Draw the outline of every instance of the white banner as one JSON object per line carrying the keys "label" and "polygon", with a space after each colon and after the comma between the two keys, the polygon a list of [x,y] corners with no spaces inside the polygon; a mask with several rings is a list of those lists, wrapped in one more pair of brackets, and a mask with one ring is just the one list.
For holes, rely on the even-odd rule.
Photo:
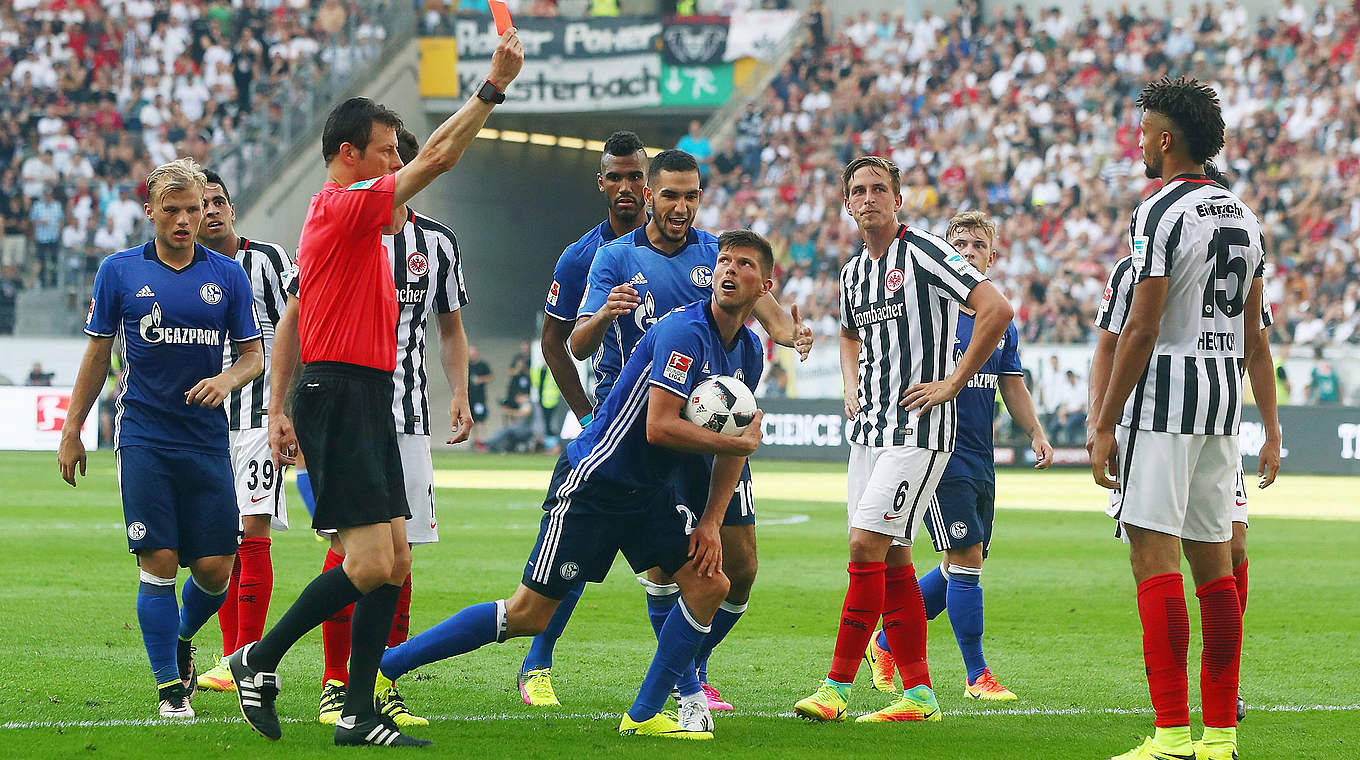
{"label": "white banner", "polygon": [[[497,109],[510,112],[553,113],[619,110],[660,106],[661,59],[659,53],[648,54],[550,61],[542,60],[527,60],[520,74],[506,91],[507,101]],[[459,60],[458,74],[461,91],[469,96],[480,86],[490,69],[490,60]]]}
{"label": "white banner", "polygon": [[801,21],[801,13],[796,10],[754,10],[735,12],[731,15],[725,57],[725,61],[733,61],[746,57],[767,61],[774,60],[778,53],[778,46]]}
{"label": "white banner", "polygon": [[[0,388],[0,450],[57,450],[70,402],[71,387],[27,387],[9,386]],[[81,430],[81,438],[88,450],[97,447],[99,408],[97,400]]]}

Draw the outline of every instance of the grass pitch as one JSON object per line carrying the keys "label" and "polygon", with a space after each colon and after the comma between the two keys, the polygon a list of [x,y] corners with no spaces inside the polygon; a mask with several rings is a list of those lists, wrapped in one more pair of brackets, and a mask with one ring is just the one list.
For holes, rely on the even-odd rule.
{"label": "grass pitch", "polygon": [[[828,667],[845,583],[843,465],[755,462],[761,567],[748,614],[714,655],[709,677],[738,708],[734,715],[718,715],[717,741],[694,746],[616,736],[618,716],[630,703],[655,646],[641,592],[622,561],[604,584],[590,585],[558,649],[554,678],[563,709],[535,710],[521,704],[513,677],[528,642],[520,639],[421,669],[402,688],[410,706],[435,720],[414,734],[434,740],[441,755],[525,758],[700,756],[795,757],[905,753],[924,758],[1102,758],[1128,750],[1152,729],[1127,550],[1111,538],[1112,523],[1101,514],[1103,496],[1084,472],[1000,474],[996,536],[985,574],[988,664],[1021,701],[995,707],[962,698],[963,668],[945,615],[931,624],[931,669],[946,720],[929,725],[813,725],[790,718],[793,702],[811,692]],[[135,619],[136,567],[126,551],[111,454],[99,451],[77,490],[59,481],[53,454],[0,453],[0,751],[6,757],[148,757],[171,752],[201,758],[334,756],[329,730],[314,722],[321,670],[319,631],[302,640],[282,665],[284,740],[268,744],[240,721],[233,695],[199,694],[196,724],[169,724],[154,718],[155,695]],[[1354,579],[1360,575],[1360,511],[1355,498],[1356,479],[1287,477],[1252,501],[1254,517],[1249,537],[1251,579],[1242,670],[1243,693],[1252,710],[1240,728],[1242,758],[1360,758],[1360,699],[1352,685],[1360,611]],[[440,454],[436,459],[442,544],[416,550],[411,630],[422,631],[465,605],[507,596],[515,587],[537,530],[540,503],[552,462],[545,458]],[[324,550],[308,530],[275,535],[274,620],[320,568]],[[862,671],[851,702],[851,712],[868,712],[887,704]],[[204,668],[221,646],[214,621],[196,639]],[[1198,622],[1190,588],[1192,707],[1196,702]],[[307,518],[290,488],[293,525],[306,527]],[[926,543],[917,553],[918,573],[937,560]]]}

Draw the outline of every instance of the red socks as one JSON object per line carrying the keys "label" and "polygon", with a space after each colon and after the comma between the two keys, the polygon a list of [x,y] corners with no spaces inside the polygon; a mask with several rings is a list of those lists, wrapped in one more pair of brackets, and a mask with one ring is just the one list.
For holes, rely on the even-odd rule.
{"label": "red socks", "polygon": [[262,537],[244,538],[238,550],[237,560],[240,570],[237,600],[238,610],[237,647],[257,641],[262,637],[273,587],[273,576],[270,552],[271,539]]}
{"label": "red socks", "polygon": [[388,648],[395,647],[407,641],[409,634],[409,621],[412,586],[412,575],[408,573],[402,586],[399,594],[396,612],[394,617],[387,644]]}
{"label": "red socks", "polygon": [[[1234,576],[1225,576],[1200,587],[1195,591],[1200,603],[1202,621],[1203,651],[1200,681],[1204,726],[1215,728],[1236,727],[1236,702],[1238,693],[1242,627],[1242,615],[1238,604],[1239,592]],[[1245,562],[1241,569],[1245,573]]]}
{"label": "red socks", "polygon": [[239,553],[234,560],[228,588],[227,596],[217,614],[223,641],[223,647],[224,657],[231,655],[238,649],[238,614],[237,605],[241,567]]}
{"label": "red socks", "polygon": [[883,628],[898,669],[902,676],[904,688],[909,689],[918,685],[931,685],[926,654],[927,627],[923,597],[912,564],[904,566],[887,568],[885,575],[885,591],[883,616]]}
{"label": "red socks", "polygon": [[[348,684],[348,661],[350,653],[351,635],[351,617],[354,607],[352,603],[322,622],[323,649],[324,659],[323,684],[333,679]],[[323,573],[342,565],[344,557],[329,549],[323,565]]]}
{"label": "red socks", "polygon": [[1156,715],[1155,726],[1168,728],[1189,725],[1187,659],[1189,624],[1182,577],[1179,573],[1167,573],[1147,579],[1137,587],[1138,610],[1142,624],[1144,656],[1151,698]]}
{"label": "red socks", "polygon": [[1239,606],[1244,615],[1245,609],[1248,591],[1248,569],[1249,559],[1244,559],[1241,565],[1233,569],[1233,575]]}
{"label": "red socks", "polygon": [[850,562],[848,568],[850,578],[840,621],[829,678],[834,681],[842,683],[853,682],[866,647],[882,612],[885,594],[885,562],[856,563]]}

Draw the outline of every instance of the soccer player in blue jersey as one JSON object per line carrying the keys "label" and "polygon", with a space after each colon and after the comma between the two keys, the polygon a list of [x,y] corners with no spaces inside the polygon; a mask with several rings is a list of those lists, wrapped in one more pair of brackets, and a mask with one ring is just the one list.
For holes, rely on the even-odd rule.
{"label": "soccer player in blue jersey", "polygon": [[[944,562],[919,580],[928,620],[946,609],[967,669],[965,697],[987,700],[1015,700],[1015,694],[999,684],[989,670],[982,650],[983,600],[980,576],[991,538],[995,504],[993,428],[996,394],[998,389],[1015,423],[1030,437],[1037,469],[1046,469],[1052,464],[1053,450],[1037,417],[1029,390],[1025,385],[1018,350],[1018,332],[1013,324],[1009,325],[1000,344],[957,397],[958,440],[923,520],[936,550],[945,554]],[[947,228],[946,240],[983,275],[995,259],[996,224],[981,211],[967,211],[952,218]],[[881,630],[865,652],[876,690],[894,691],[894,665],[886,634]],[[956,361],[968,349],[973,331],[973,310],[960,306],[954,350]]]}
{"label": "soccer player in blue jersey", "polygon": [[[647,222],[642,200],[646,181],[647,163],[641,140],[633,132],[619,131],[611,135],[605,143],[596,184],[605,197],[609,208],[607,218],[565,249],[558,260],[546,298],[541,340],[543,356],[565,401],[582,424],[588,424],[594,404],[583,388],[574,362],[567,345],[585,294],[589,270],[599,247],[638,228]],[[522,699],[529,705],[546,706],[559,704],[551,683],[551,671],[554,649],[584,587],[583,582],[570,589],[559,605],[557,613],[545,631],[534,638],[520,668],[517,681]],[[602,350],[617,350],[617,345]]]}
{"label": "soccer player in blue jersey", "polygon": [[[720,435],[682,418],[685,401],[691,390],[710,375],[730,375],[755,388],[763,368],[763,348],[745,324],[757,302],[772,286],[773,255],[768,243],[754,232],[724,232],[713,276],[718,284],[709,299],[684,306],[659,321],[640,341],[593,420],[557,463],[545,502],[539,536],[516,592],[508,599],[474,605],[384,654],[382,673],[396,678],[416,667],[514,637],[540,633],[548,623],[563,595],[580,581],[602,582],[620,550],[636,572],[657,566],[673,576],[682,594],[660,631],[656,653],[635,702],[620,722],[621,734],[693,739],[712,739],[711,721],[701,729],[686,727],[660,711],[672,689],[688,670],[728,591],[719,529],[746,458],[757,448],[761,435],[759,413],[740,436]],[[710,495],[702,511],[676,505],[676,491],[691,492],[699,486],[676,479],[702,473]],[[712,468],[692,464],[701,455],[713,455]]]}
{"label": "soccer player in blue jersey", "polygon": [[[91,336],[78,374],[58,454],[61,477],[73,486],[86,469],[86,452],[78,434],[107,377],[114,339],[120,338],[125,373],[117,395],[114,445],[129,551],[136,554],[141,573],[136,612],[159,694],[159,714],[168,718],[194,718],[190,698],[196,687],[191,638],[222,606],[237,547],[238,514],[223,400],[263,371],[261,331],[253,309],[252,287],[238,262],[194,243],[204,211],[205,174],[194,161],[185,157],[156,168],[146,177],[149,199],[144,210],[156,229],[153,241],[109,256],[100,264],[84,332]],[[177,567],[189,567],[192,578],[183,585],[181,609],[175,601]],[[222,357],[228,338],[240,353],[236,362],[224,371]]]}
{"label": "soccer player in blue jersey", "polygon": [[[694,157],[678,149],[661,152],[651,160],[644,196],[653,213],[647,225],[601,248],[592,263],[585,300],[580,309],[570,343],[575,357],[584,359],[594,353],[598,400],[604,400],[617,374],[618,360],[628,358],[647,330],[672,309],[707,296],[711,291],[718,244],[715,235],[692,227],[702,198],[698,166]],[[753,495],[750,472],[745,468],[724,521],[725,568],[732,588],[718,616],[712,635],[701,648],[695,678],[687,678],[679,688],[682,712],[688,713],[689,696],[701,693],[708,709],[727,710],[733,709],[707,681],[707,659],[713,648],[730,632],[745,611],[757,568]],[[753,314],[779,344],[793,347],[805,358],[812,345],[811,331],[800,323],[796,309],[786,313],[771,294],[760,298]],[[644,584],[651,623],[658,632],[679,595],[677,587],[663,572],[651,570]]]}

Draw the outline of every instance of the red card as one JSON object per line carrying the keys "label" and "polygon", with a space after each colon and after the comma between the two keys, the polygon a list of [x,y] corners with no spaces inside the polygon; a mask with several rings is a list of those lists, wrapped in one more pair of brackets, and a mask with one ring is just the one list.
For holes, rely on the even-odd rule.
{"label": "red card", "polygon": [[489,0],[490,8],[496,25],[497,33],[502,36],[507,30],[513,26],[511,16],[505,0]]}

